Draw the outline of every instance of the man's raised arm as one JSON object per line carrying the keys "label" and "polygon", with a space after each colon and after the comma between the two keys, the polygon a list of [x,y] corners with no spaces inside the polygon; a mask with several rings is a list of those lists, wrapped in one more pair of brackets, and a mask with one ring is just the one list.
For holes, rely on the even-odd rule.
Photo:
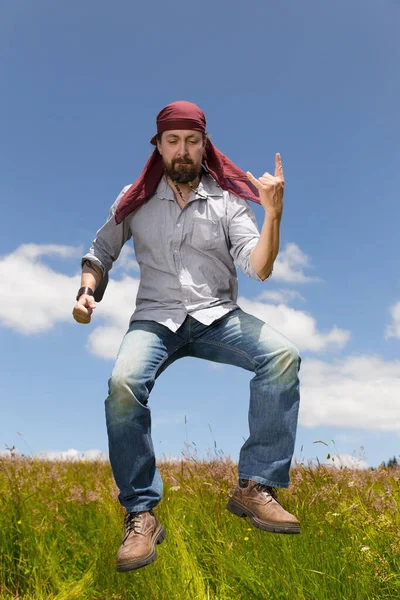
{"label": "man's raised arm", "polygon": [[279,251],[280,231],[280,225],[283,208],[284,178],[283,169],[280,155],[278,152],[275,157],[275,172],[273,176],[267,172],[257,180],[249,171],[247,174],[248,178],[259,191],[260,201],[266,212],[264,221],[260,235],[260,239],[252,251],[250,259],[253,267],[256,272],[262,280],[266,279],[272,271],[273,265]]}

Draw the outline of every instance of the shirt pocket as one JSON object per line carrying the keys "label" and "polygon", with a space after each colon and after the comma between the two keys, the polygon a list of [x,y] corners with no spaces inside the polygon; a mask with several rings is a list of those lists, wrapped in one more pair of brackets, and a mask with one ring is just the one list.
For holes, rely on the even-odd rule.
{"label": "shirt pocket", "polygon": [[191,227],[190,243],[193,248],[200,250],[208,250],[217,249],[219,244],[219,225],[218,221],[208,219],[201,217],[193,217]]}

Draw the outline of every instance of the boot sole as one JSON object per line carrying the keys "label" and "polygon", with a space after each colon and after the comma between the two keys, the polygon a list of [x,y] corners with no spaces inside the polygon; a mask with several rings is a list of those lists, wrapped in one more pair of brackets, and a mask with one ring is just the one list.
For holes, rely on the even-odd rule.
{"label": "boot sole", "polygon": [[227,505],[227,509],[233,514],[240,517],[249,517],[253,525],[258,528],[272,533],[295,534],[300,534],[300,525],[282,525],[271,522],[269,523],[261,520],[251,511],[236,501],[232,498],[230,498]]}
{"label": "boot sole", "polygon": [[157,556],[156,551],[156,545],[162,543],[166,537],[166,533],[163,527],[161,525],[159,529],[155,534],[153,542],[153,549],[150,554],[137,560],[132,561],[119,564],[117,564],[116,569],[119,572],[124,572],[134,570],[142,567],[147,565],[151,563],[155,560]]}

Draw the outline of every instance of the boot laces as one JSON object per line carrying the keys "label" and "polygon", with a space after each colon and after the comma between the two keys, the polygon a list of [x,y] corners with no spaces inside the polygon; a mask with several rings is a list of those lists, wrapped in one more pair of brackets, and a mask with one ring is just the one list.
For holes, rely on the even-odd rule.
{"label": "boot laces", "polygon": [[257,483],[252,486],[252,489],[256,489],[269,496],[273,499],[279,503],[279,501],[277,497],[277,493],[276,489],[272,487],[265,484],[259,483]]}
{"label": "boot laces", "polygon": [[[141,533],[142,523],[142,517],[145,511],[140,511],[142,512],[126,513],[124,521],[125,531],[125,535],[124,540],[126,540],[130,533]],[[152,511],[147,511],[152,514]]]}

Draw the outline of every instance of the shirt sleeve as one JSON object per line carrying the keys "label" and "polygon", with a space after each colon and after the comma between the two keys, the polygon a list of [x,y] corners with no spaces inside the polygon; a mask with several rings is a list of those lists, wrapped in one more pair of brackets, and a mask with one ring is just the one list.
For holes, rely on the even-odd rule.
{"label": "shirt sleeve", "polygon": [[81,260],[81,265],[86,259],[100,267],[103,273],[103,280],[96,289],[95,294],[95,300],[100,301],[103,295],[108,282],[108,273],[111,269],[113,264],[118,258],[122,248],[128,239],[132,236],[128,220],[124,219],[120,224],[116,224],[114,216],[119,202],[122,197],[130,186],[130,185],[124,187],[111,207],[109,213],[107,220],[102,227],[98,230],[90,248],[89,252],[84,255]]}
{"label": "shirt sleeve", "polygon": [[250,206],[248,201],[229,194],[227,212],[228,228],[230,244],[230,253],[236,263],[247,276],[260,282],[264,281],[258,275],[251,264],[250,257],[251,252],[259,240],[260,235],[254,213]]}

